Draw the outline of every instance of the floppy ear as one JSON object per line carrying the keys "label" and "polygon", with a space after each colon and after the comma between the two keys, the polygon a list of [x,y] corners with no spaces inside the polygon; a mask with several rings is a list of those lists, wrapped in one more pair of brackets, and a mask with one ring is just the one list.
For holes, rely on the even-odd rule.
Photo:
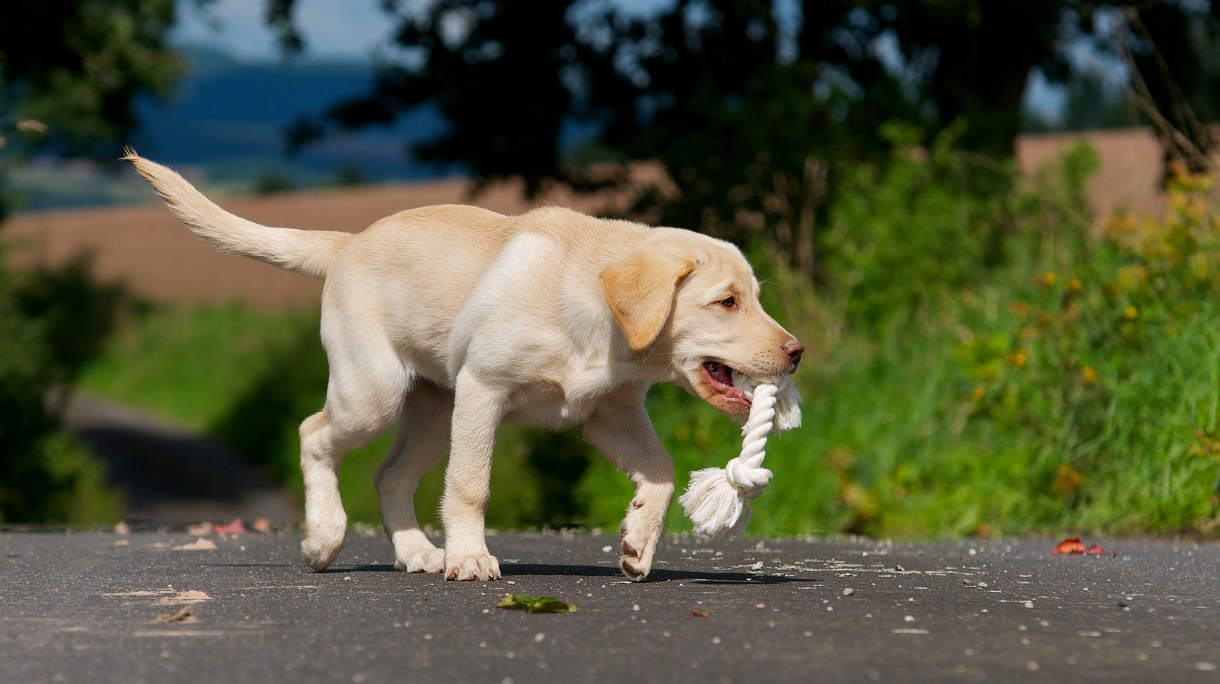
{"label": "floppy ear", "polygon": [[690,251],[669,249],[653,242],[638,247],[605,268],[600,274],[604,295],[610,309],[633,351],[643,350],[653,342],[669,317],[678,283],[695,269],[698,261]]}

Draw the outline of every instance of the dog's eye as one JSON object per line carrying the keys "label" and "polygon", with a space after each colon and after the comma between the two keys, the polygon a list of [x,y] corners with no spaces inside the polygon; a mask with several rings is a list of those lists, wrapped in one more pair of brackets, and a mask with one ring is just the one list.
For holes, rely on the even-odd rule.
{"label": "dog's eye", "polygon": [[727,309],[734,309],[737,305],[735,298],[731,296],[719,301],[718,303],[723,306]]}

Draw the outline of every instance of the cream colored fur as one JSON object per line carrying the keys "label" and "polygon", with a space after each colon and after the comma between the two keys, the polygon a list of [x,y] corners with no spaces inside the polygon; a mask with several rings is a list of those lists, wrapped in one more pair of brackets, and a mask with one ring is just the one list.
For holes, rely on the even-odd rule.
{"label": "cream colored fur", "polygon": [[[637,489],[621,529],[623,573],[636,580],[648,575],[674,486],[673,462],[657,439],[642,404],[649,385],[673,381],[739,421],[748,414],[748,404],[717,389],[703,363],[712,360],[750,377],[769,378],[793,372],[799,359],[799,343],[763,311],[758,299],[759,287],[746,260],[733,245],[685,230],[598,219],[560,208],[546,208],[511,217],[468,206],[445,205],[413,209],[384,218],[358,234],[263,227],[225,212],[171,170],[128,151],[127,157],[190,230],[215,247],[324,279],[320,333],[331,366],[325,406],[301,424],[301,464],[305,488],[304,558],[315,569],[327,568],[342,548],[347,525],[336,478],[345,453],[397,424],[399,437],[375,476],[386,531],[394,545],[398,567],[409,572],[444,572],[447,579],[497,579],[502,571],[484,541],[484,512],[488,499],[492,450],[498,426],[505,420],[558,429],[584,423],[584,437],[627,474]],[[418,479],[448,451],[442,507],[446,547],[437,549],[418,527],[412,501]]]}

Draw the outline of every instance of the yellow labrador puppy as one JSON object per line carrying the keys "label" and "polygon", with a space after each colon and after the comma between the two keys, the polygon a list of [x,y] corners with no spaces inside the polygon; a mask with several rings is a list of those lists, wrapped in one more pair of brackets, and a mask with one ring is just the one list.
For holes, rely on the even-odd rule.
{"label": "yellow labrador puppy", "polygon": [[[173,171],[129,151],[127,157],[189,230],[220,250],[247,256],[325,281],[321,305],[321,335],[330,366],[325,407],[300,424],[301,460],[305,491],[304,557],[314,569],[326,569],[343,546],[347,524],[336,477],[345,453],[399,423],[398,438],[375,476],[385,528],[395,547],[397,568],[411,572],[444,572],[448,580],[488,580],[500,578],[499,561],[487,550],[484,527],[493,443],[502,420],[560,429],[583,422],[584,437],[628,475],[637,489],[621,528],[621,569],[630,579],[648,575],[674,486],[673,462],[657,439],[642,403],[650,384],[674,381],[727,415],[744,421],[750,403],[733,381],[733,374],[770,379],[795,371],[804,347],[760,307],[758,284],[747,261],[733,245],[686,230],[599,219],[561,208],[542,208],[512,217],[469,206],[448,205],[417,208],[381,219],[359,234],[266,227],[224,212]],[[445,549],[435,548],[418,526],[412,500],[418,479],[449,450],[442,507]]]}

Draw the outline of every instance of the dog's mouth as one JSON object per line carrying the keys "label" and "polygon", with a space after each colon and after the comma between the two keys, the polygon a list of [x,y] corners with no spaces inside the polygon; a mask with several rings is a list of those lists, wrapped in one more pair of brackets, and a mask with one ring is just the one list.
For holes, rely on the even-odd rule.
{"label": "dog's mouth", "polygon": [[726,408],[749,409],[750,402],[741,391],[733,383],[731,368],[717,361],[707,360],[702,363],[701,368],[703,378],[708,387],[726,404]]}

